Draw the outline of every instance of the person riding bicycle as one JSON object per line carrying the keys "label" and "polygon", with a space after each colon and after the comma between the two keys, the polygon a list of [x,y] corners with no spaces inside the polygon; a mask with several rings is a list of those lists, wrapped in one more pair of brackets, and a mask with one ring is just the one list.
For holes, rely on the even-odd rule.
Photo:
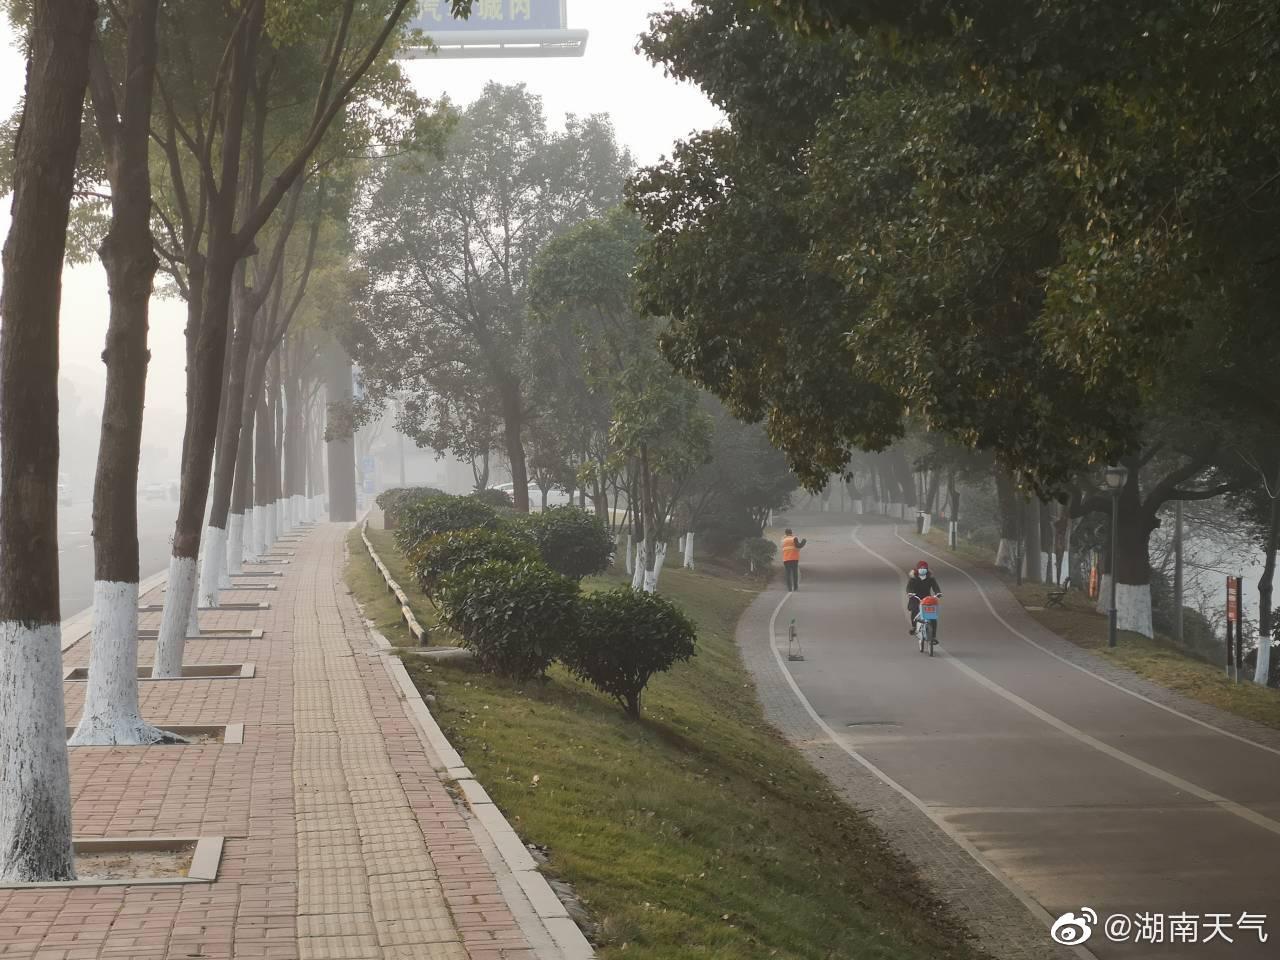
{"label": "person riding bicycle", "polygon": [[919,608],[921,598],[931,596],[942,597],[939,583],[932,575],[927,562],[921,560],[911,570],[906,586],[908,618],[908,634],[915,633],[915,621]]}

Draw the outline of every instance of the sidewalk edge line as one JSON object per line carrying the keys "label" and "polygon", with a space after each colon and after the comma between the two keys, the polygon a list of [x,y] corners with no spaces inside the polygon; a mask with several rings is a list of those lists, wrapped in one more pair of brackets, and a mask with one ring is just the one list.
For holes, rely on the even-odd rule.
{"label": "sidewalk edge line", "polygon": [[[556,952],[544,960],[593,960],[595,954],[590,942],[571,919],[544,875],[538,869],[517,833],[498,807],[492,803],[472,803],[468,800],[467,805],[472,814],[469,822],[484,835],[507,867],[542,929],[543,937],[535,938],[555,945]],[[407,704],[424,743],[444,766],[442,772],[459,768],[470,772],[437,723],[389,641],[375,630],[366,620],[368,632],[375,638],[375,645],[386,668]],[[394,582],[364,532],[367,520],[361,526],[362,538],[375,564],[390,584]],[[483,791],[483,785],[473,777],[454,778],[465,796],[475,790]]]}

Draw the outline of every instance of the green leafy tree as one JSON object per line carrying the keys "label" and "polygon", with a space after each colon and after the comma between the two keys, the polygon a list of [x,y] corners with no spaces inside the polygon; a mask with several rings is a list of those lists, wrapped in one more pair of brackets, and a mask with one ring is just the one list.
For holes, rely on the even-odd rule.
{"label": "green leafy tree", "polygon": [[[527,318],[528,277],[539,249],[558,231],[616,205],[629,160],[617,146],[606,118],[569,119],[563,133],[548,130],[540,101],[522,86],[489,85],[477,101],[464,110],[440,160],[413,154],[391,163],[361,217],[363,262],[370,278],[352,346],[373,392],[408,394],[417,400],[419,412],[432,410],[431,403],[444,403],[459,428],[452,436],[475,436],[491,411],[501,420],[502,446],[510,465],[518,510],[528,511],[525,434],[540,401],[529,389],[534,330]],[[454,439],[441,430],[437,442]]]}

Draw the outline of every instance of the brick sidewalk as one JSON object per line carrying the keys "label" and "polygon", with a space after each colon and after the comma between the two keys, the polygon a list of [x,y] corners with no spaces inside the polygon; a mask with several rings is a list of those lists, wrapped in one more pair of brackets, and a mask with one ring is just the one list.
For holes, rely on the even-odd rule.
{"label": "brick sidewalk", "polygon": [[[441,765],[424,741],[342,581],[345,525],[320,525],[307,532],[278,579],[278,591],[227,591],[224,600],[268,600],[271,610],[202,613],[203,628],[262,627],[262,640],[205,639],[187,642],[186,663],[255,663],[251,679],[189,679],[141,683],[142,712],[150,722],[188,725],[245,724],[244,743],[134,748],[76,748],[71,751],[73,814],[76,837],[223,836],[226,840],[217,882],[166,886],[81,887],[0,892],[0,957],[57,960],[88,958],[277,958],[281,960],[534,960],[531,950],[464,813],[435,772]],[[64,683],[69,724],[74,725],[82,706],[85,683]],[[66,668],[88,665],[87,639],[65,652]],[[153,662],[155,642],[141,641],[139,663]],[[160,614],[140,614],[142,626],[159,626]]]}

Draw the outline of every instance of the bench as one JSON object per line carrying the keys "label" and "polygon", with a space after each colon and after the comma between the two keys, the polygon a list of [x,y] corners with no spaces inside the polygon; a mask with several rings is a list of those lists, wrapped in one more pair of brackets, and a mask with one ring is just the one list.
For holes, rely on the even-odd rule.
{"label": "bench", "polygon": [[1047,594],[1045,608],[1060,608],[1065,609],[1065,599],[1071,587],[1071,578],[1067,577],[1061,585],[1051,588]]}

